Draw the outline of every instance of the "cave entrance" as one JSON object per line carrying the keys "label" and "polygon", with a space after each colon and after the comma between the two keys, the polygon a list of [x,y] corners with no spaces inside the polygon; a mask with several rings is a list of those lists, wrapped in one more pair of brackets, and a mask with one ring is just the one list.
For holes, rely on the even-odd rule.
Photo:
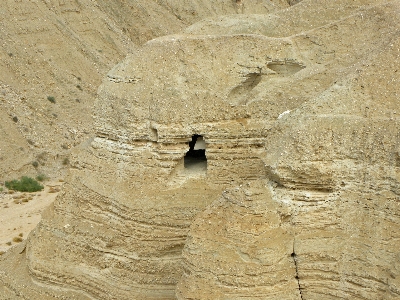
{"label": "cave entrance", "polygon": [[206,152],[206,144],[204,138],[200,135],[193,135],[190,143],[189,141],[189,150],[186,154],[184,158],[184,168],[192,171],[196,171],[200,172],[202,171],[206,171],[207,167],[207,160],[205,152]]}

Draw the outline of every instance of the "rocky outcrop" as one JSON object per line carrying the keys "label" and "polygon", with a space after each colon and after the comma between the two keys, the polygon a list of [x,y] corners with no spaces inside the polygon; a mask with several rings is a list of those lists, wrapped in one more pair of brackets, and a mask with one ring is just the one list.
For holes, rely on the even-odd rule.
{"label": "rocky outcrop", "polygon": [[267,180],[258,180],[224,192],[221,198],[196,217],[192,225],[183,254],[185,264],[184,274],[177,287],[177,299],[300,299],[300,293],[297,280],[297,268],[294,262],[296,257],[291,255],[294,250],[294,237],[291,227],[290,217],[291,213],[286,204],[274,200]]}
{"label": "rocky outcrop", "polygon": [[[267,135],[264,160],[268,180],[244,185],[224,194],[222,198],[197,217],[192,226],[183,252],[185,273],[177,288],[178,299],[394,299],[400,298],[399,238],[399,172],[397,160],[399,147],[398,130],[398,85],[399,41],[397,29],[388,29],[395,34],[387,40],[385,50],[375,54],[357,64],[350,74],[337,80],[325,91],[294,110],[282,115]],[[398,14],[398,2],[378,7],[386,22],[391,20],[390,13]],[[334,24],[339,28],[347,20]],[[318,37],[318,29],[312,32]],[[378,6],[371,9],[375,14]]]}
{"label": "rocky outcrop", "polygon": [[[0,281],[6,295],[18,295],[29,299],[42,293],[44,299],[63,297],[69,292],[79,299],[315,299],[395,299],[398,295],[398,189],[397,86],[399,1],[382,4],[365,1],[343,6],[342,14],[328,13],[334,7],[331,1],[327,8],[305,0],[279,13],[279,25],[271,36],[265,28],[251,35],[251,29],[239,26],[227,34],[213,31],[229,19],[209,20],[212,34],[206,34],[208,23],[182,33],[151,40],[130,54],[110,71],[99,89],[94,111],[95,136],[72,151],[70,176],[57,199],[26,243],[3,258]],[[261,27],[275,17],[268,15],[242,18]],[[12,263],[19,266],[19,273],[11,268]],[[236,1],[237,6],[248,2]]]}
{"label": "rocky outcrop", "polygon": [[[98,87],[109,70],[135,48],[156,37],[180,32],[189,25],[206,17],[214,17],[227,14],[268,13],[288,6],[287,2],[282,0],[270,1],[266,4],[259,1],[245,1],[239,6],[235,1],[227,0],[217,2],[208,0],[170,1],[142,0],[138,1],[68,0],[20,1],[6,0],[0,10],[0,38],[3,42],[0,46],[0,102],[2,111],[10,116],[9,120],[16,116],[20,121],[14,124],[18,132],[18,144],[23,144],[25,149],[29,150],[30,161],[27,161],[25,152],[19,151],[9,151],[7,147],[2,147],[3,156],[15,156],[14,162],[3,161],[2,166],[6,172],[0,172],[0,181],[13,179],[17,176],[44,173],[51,177],[64,176],[66,169],[62,162],[69,154],[71,148],[84,141],[93,134],[93,123],[91,112]],[[32,168],[31,163],[38,160],[39,155],[49,156],[45,164],[39,164],[37,169]],[[7,100],[14,97],[12,101]]]}

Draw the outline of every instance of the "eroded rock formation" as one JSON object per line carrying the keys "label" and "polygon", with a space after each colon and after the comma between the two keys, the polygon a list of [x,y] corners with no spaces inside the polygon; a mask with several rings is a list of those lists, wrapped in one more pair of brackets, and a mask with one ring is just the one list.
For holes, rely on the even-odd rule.
{"label": "eroded rock formation", "polygon": [[[132,53],[110,71],[100,88],[94,110],[96,135],[73,151],[70,174],[64,189],[27,242],[3,257],[0,282],[6,297],[41,298],[70,297],[82,299],[397,299],[400,295],[399,236],[399,204],[398,73],[400,46],[398,21],[400,2],[365,1],[341,2],[342,7],[327,0],[326,6],[318,5],[318,1],[305,0],[273,15],[233,16],[207,20],[194,25],[183,33],[154,39]],[[230,22],[236,25],[226,32]]]}
{"label": "eroded rock formation", "polygon": [[[247,0],[240,7],[232,0],[215,1],[205,0],[169,1],[151,0],[79,0],[40,0],[28,1],[4,0],[0,9],[0,100],[3,121],[6,135],[15,132],[13,140],[1,148],[0,157],[6,157],[0,163],[0,181],[10,180],[23,175],[35,176],[39,173],[44,173],[51,177],[64,176],[67,168],[61,163],[69,154],[71,148],[92,136],[94,127],[91,112],[96,95],[96,91],[102,80],[109,70],[135,48],[156,37],[180,32],[186,27],[204,18],[223,15],[257,13],[266,14],[289,6],[285,0],[263,1]],[[31,163],[38,160],[44,154],[48,159],[34,168]],[[25,149],[14,151],[10,150],[10,144],[17,144]],[[14,117],[18,117],[18,122],[13,122]],[[52,97],[52,102],[48,101],[47,97]]]}
{"label": "eroded rock formation", "polygon": [[[185,273],[177,288],[178,299],[394,299],[400,298],[399,255],[399,184],[398,153],[399,149],[398,92],[399,37],[395,28],[387,30],[395,34],[386,41],[386,47],[377,53],[366,53],[367,59],[359,61],[349,74],[335,81],[330,87],[295,110],[282,115],[268,134],[264,159],[268,180],[248,184],[227,193],[194,220],[183,254]],[[397,13],[398,2],[378,7],[386,23],[391,19],[389,11]],[[355,20],[353,15],[349,20],[338,22],[335,27]],[[367,12],[363,11],[359,17],[364,18]],[[376,13],[377,6],[368,11]],[[354,30],[355,37],[361,35]]]}

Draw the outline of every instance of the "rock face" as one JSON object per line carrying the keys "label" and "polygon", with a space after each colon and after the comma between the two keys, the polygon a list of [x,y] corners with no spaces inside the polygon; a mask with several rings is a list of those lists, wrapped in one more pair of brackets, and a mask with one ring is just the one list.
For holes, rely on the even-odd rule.
{"label": "rock face", "polygon": [[[400,46],[398,19],[400,12],[400,2],[362,1],[326,3],[304,0],[289,8],[270,15],[229,16],[206,20],[193,25],[183,33],[151,40],[130,54],[110,71],[99,89],[94,111],[95,136],[73,150],[69,178],[53,206],[49,208],[26,244],[5,255],[1,262],[0,281],[4,299],[33,298],[110,299],[395,299],[400,298],[399,231],[399,166],[398,73]],[[251,5],[251,1],[236,1],[236,5]]]}
{"label": "rock face", "polygon": [[[282,114],[268,134],[265,144],[266,153],[264,159],[268,180],[252,183],[226,193],[197,218],[192,225],[183,254],[185,272],[177,288],[177,299],[400,299],[399,233],[399,169],[398,161],[399,141],[398,98],[400,77],[397,73],[400,53],[398,31],[392,27],[393,36],[385,35],[385,50],[368,54],[344,75],[324,91],[289,113]],[[391,3],[361,12],[335,24],[336,29],[367,17],[369,21],[378,10],[382,20],[390,23],[392,13],[398,14],[398,3]],[[356,25],[353,29],[353,43],[367,31],[357,32]],[[320,28],[309,33],[319,40],[323,35]],[[321,30],[329,32],[329,27]]]}
{"label": "rock face", "polygon": [[177,299],[300,299],[300,293],[297,279],[296,256],[291,256],[294,250],[295,242],[290,220],[291,213],[286,204],[274,200],[268,181],[257,180],[225,192],[221,198],[200,214],[192,224],[190,234],[183,255],[185,263],[185,270],[184,275],[177,287]]}
{"label": "rock face", "polygon": [[[228,14],[267,13],[290,6],[286,1],[276,0],[265,3],[258,1],[248,1],[240,4],[230,0],[219,1],[201,0],[180,1],[136,0],[123,1],[119,0],[66,0],[24,1],[4,0],[0,8],[0,103],[3,114],[1,123],[9,123],[14,126],[7,126],[6,134],[17,131],[13,140],[6,144],[19,144],[24,150],[13,151],[7,147],[1,148],[0,156],[14,156],[13,160],[5,159],[0,166],[0,181],[15,179],[16,176],[44,173],[52,177],[61,176],[66,170],[63,160],[69,155],[70,149],[85,140],[93,134],[93,122],[91,115],[97,88],[108,71],[134,49],[153,38],[179,32],[188,26],[206,17],[214,17]],[[36,169],[30,164],[35,160],[40,166]],[[18,117],[18,122],[13,123],[13,117]],[[53,97],[53,102],[48,101],[47,97]],[[47,160],[40,159],[45,155]]]}

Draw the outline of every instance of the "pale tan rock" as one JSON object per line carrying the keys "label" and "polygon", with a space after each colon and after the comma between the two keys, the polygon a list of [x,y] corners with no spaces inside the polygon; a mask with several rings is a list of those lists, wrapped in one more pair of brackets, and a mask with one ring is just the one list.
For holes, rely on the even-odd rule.
{"label": "pale tan rock", "polygon": [[[134,51],[110,71],[99,89],[94,111],[95,123],[94,137],[72,150],[70,173],[63,190],[26,243],[8,253],[1,261],[0,281],[5,297],[50,299],[68,297],[79,299],[264,299],[354,299],[396,299],[398,295],[398,219],[397,120],[394,111],[397,107],[398,24],[399,1],[373,6],[360,6],[381,3],[360,2],[345,6],[344,13],[329,13],[324,6],[314,7],[316,2],[305,0],[280,13],[282,29],[273,38],[260,29],[253,35],[248,28],[227,34],[190,32],[154,39]],[[203,136],[207,161],[185,164],[185,156],[194,135]],[[308,22],[302,27],[293,26],[305,18]],[[260,22],[262,16],[247,19]],[[241,1],[230,4],[245,4],[250,2]]]}
{"label": "pale tan rock", "polygon": [[273,200],[268,181],[261,180],[252,182],[223,193],[222,197],[197,216],[191,227],[191,232],[183,253],[183,258],[186,263],[184,275],[177,287],[177,299],[299,299],[300,295],[296,278],[296,267],[292,256],[294,245],[294,236],[291,230],[286,205]]}
{"label": "pale tan rock", "polygon": [[[240,12],[234,1],[228,0],[212,1],[207,0],[167,1],[145,0],[136,1],[70,0],[24,1],[5,0],[0,9],[0,99],[4,92],[9,99],[15,93],[14,101],[0,102],[1,110],[11,118],[15,116],[20,119],[15,128],[20,132],[14,136],[18,143],[10,141],[7,145],[31,143],[29,147],[29,162],[27,153],[2,148],[0,156],[15,157],[12,161],[4,160],[1,165],[7,173],[0,172],[0,180],[10,180],[18,176],[35,173],[35,169],[30,168],[29,163],[36,161],[38,156],[44,153],[48,158],[44,164],[39,164],[37,171],[48,175],[54,178],[65,175],[67,169],[62,162],[69,154],[70,149],[87,139],[93,132],[93,122],[91,113],[97,89],[107,72],[129,52],[153,38],[179,32],[189,25],[206,17],[243,13],[269,13],[289,6],[285,0],[268,1],[268,3],[252,0],[245,1]],[[48,101],[47,97],[54,97],[55,104]]]}
{"label": "pale tan rock", "polygon": [[[252,183],[226,195],[197,217],[192,226],[183,252],[185,273],[177,287],[177,299],[293,299],[392,299],[400,298],[399,237],[400,222],[398,204],[399,200],[398,137],[399,125],[397,116],[399,91],[397,69],[399,62],[400,41],[396,35],[387,34],[382,38],[388,46],[384,51],[367,54],[350,73],[335,82],[324,92],[291,111],[284,111],[267,136],[265,144],[266,153],[264,159],[269,181],[265,181],[265,191],[260,192],[260,184]],[[258,237],[246,233],[256,216],[263,218],[271,211],[275,212],[275,226],[281,231],[281,248],[267,247],[251,253],[249,249],[255,249],[268,239],[256,242]],[[399,13],[397,2],[372,8],[370,12],[383,14],[389,32],[397,31],[391,26],[394,15]],[[282,273],[270,274],[270,267],[261,263],[265,254],[280,260],[275,266],[281,267]],[[251,262],[246,264],[247,257],[240,256],[244,249],[252,254],[259,267],[258,273],[268,275],[252,277]],[[264,220],[252,227],[271,232],[269,236],[274,237],[270,222]],[[298,285],[270,284],[278,277],[297,280]],[[264,196],[264,210],[254,212],[258,195]],[[363,11],[361,15],[334,24],[339,28],[355,18],[363,20],[367,11]],[[288,243],[289,235],[294,248],[284,247]],[[235,228],[241,228],[236,234],[228,235]],[[290,262],[292,256],[292,266],[284,266],[283,262]],[[247,268],[245,273],[239,268],[244,264]],[[313,35],[318,38],[318,30],[314,30]],[[206,232],[207,223],[211,230]],[[356,41],[356,37],[348,40]]]}
{"label": "pale tan rock", "polygon": [[[274,134],[270,135],[267,157],[265,161],[277,185],[275,189],[276,200],[288,203],[293,209],[292,221],[296,234],[295,250],[298,260],[299,280],[304,298],[344,299],[396,299],[400,297],[399,282],[399,233],[398,203],[399,172],[397,158],[399,146],[398,134],[399,124],[397,116],[399,87],[396,82],[399,78],[396,71],[399,61],[399,40],[395,38],[386,50],[372,59],[351,77],[339,83],[292,115],[287,117],[285,128],[278,137]],[[279,144],[286,140],[287,149],[272,150],[279,139]]]}

